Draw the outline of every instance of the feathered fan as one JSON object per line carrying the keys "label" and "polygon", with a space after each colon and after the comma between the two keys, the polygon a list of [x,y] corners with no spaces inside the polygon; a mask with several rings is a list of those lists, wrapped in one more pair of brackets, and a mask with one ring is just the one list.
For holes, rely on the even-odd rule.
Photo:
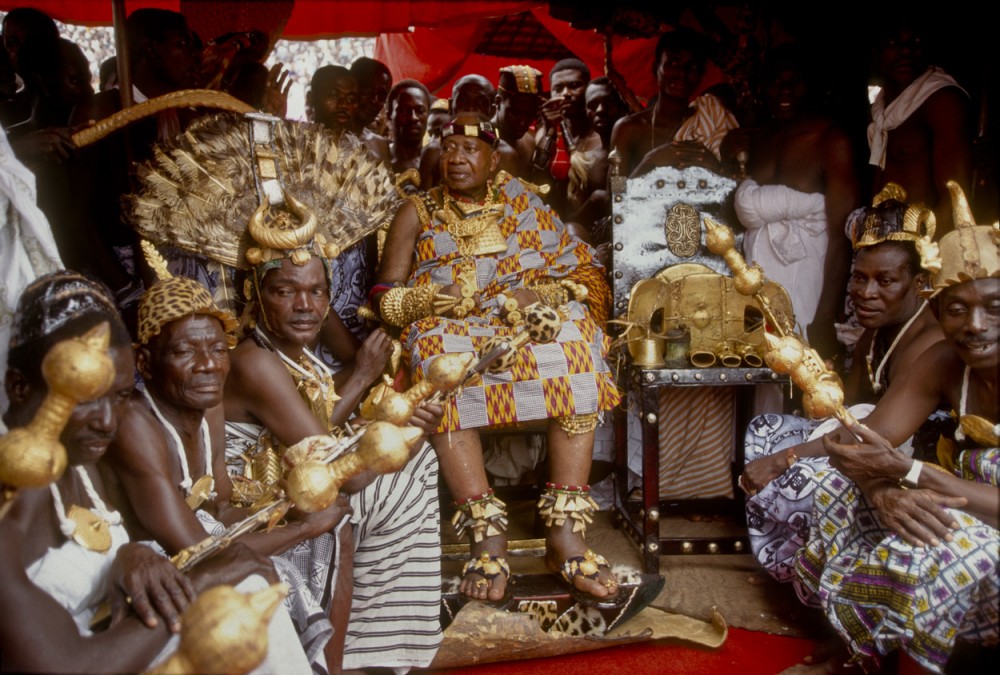
{"label": "feathered fan", "polygon": [[[246,268],[245,250],[253,245],[246,228],[259,203],[250,160],[252,152],[247,123],[243,116],[224,112],[195,122],[186,132],[156,147],[153,158],[139,167],[140,192],[125,197],[125,210],[133,227],[143,237],[161,246],[173,246],[233,267]],[[400,203],[389,168],[371,157],[362,144],[338,139],[318,125],[283,120],[275,125],[275,139],[285,191],[312,209],[318,219],[318,232],[342,251],[391,220]]]}

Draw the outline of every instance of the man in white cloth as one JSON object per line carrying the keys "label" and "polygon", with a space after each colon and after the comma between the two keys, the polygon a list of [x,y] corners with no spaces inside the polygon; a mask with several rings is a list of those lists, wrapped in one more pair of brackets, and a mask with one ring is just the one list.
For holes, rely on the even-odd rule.
{"label": "man in white cloth", "polygon": [[[102,322],[110,326],[110,345],[107,352],[115,367],[115,378],[103,397],[76,405],[59,438],[67,452],[69,468],[47,488],[22,490],[0,524],[0,602],[6,610],[0,620],[0,650],[3,669],[21,672],[139,672],[175,650],[180,615],[197,593],[217,584],[238,584],[237,591],[259,590],[275,577],[270,562],[237,544],[183,575],[164,557],[134,540],[106,491],[95,466],[117,433],[119,419],[134,387],[134,361],[129,336],[105,287],[74,272],[59,271],[42,277],[27,287],[18,304],[5,383],[12,404],[5,418],[10,427],[27,425],[42,405],[48,391],[40,364],[53,345],[83,335]],[[288,616],[280,609],[270,623],[268,660],[261,671],[299,673],[308,667]],[[106,600],[111,608],[111,627],[95,633],[91,623]]]}
{"label": "man in white cloth", "polygon": [[[0,265],[3,281],[0,285],[0,369],[6,369],[7,351],[16,303],[26,285],[38,277],[61,268],[62,264],[48,221],[37,205],[35,177],[14,155],[5,134],[0,133]],[[6,391],[0,390],[0,414],[8,409]],[[0,433],[7,432],[4,423],[0,419]]]}

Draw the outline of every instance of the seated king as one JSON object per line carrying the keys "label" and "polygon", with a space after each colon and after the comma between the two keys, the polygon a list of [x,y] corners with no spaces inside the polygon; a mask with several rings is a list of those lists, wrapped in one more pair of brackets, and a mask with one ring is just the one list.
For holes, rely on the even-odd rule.
{"label": "seated king", "polygon": [[506,509],[487,483],[479,429],[543,421],[550,461],[549,479],[538,503],[546,529],[546,566],[564,578],[580,601],[605,600],[618,594],[619,586],[605,559],[588,548],[583,535],[596,505],[589,494],[588,480],[596,426],[604,412],[612,410],[620,398],[605,358],[610,344],[601,327],[608,316],[610,294],[594,249],[572,236],[558,216],[519,180],[498,169],[499,157],[496,127],[477,114],[461,114],[442,129],[441,185],[405,200],[391,223],[371,299],[383,322],[400,330],[414,380],[421,381],[434,360],[443,354],[481,353],[492,338],[508,338],[522,329],[528,309],[537,302],[557,310],[563,321],[553,343],[531,343],[518,350],[508,371],[485,374],[480,382],[448,401],[442,423],[430,438],[457,509],[453,522],[460,537],[470,535],[472,557],[463,570],[460,590],[466,597],[496,602],[504,600],[510,573],[507,563]]}

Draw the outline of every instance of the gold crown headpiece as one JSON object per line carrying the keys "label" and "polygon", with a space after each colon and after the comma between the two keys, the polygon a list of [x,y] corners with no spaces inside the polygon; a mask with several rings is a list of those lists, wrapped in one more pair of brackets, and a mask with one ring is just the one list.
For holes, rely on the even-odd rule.
{"label": "gold crown headpiece", "polygon": [[159,334],[167,324],[191,315],[208,315],[219,319],[226,334],[228,346],[233,347],[237,341],[236,333],[238,322],[233,314],[218,307],[207,288],[196,280],[182,276],[174,276],[169,272],[166,262],[152,244],[146,240],[142,240],[141,245],[145,257],[158,279],[140,298],[138,309],[138,343],[146,346],[152,338]]}
{"label": "gold crown headpiece", "polygon": [[948,181],[947,186],[951,194],[953,209],[954,230],[945,235],[934,247],[937,267],[933,274],[930,295],[935,295],[944,288],[973,280],[1000,277],[1000,223],[995,223],[991,226],[976,224],[964,192],[956,181]]}
{"label": "gold crown headpiece", "polygon": [[921,256],[921,266],[932,271],[927,265],[934,265],[933,260],[927,253],[936,229],[936,220],[933,212],[922,204],[911,204],[906,201],[907,196],[905,190],[897,184],[890,182],[874,197],[871,207],[861,209],[853,216],[848,226],[854,251],[888,241],[913,242]]}

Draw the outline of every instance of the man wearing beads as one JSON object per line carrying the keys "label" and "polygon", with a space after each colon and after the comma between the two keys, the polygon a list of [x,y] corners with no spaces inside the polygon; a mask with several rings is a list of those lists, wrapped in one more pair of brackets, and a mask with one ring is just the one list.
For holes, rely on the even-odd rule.
{"label": "man wearing beads", "polygon": [[385,323],[401,330],[414,379],[421,380],[431,362],[443,353],[476,352],[491,338],[508,338],[520,329],[526,308],[538,302],[561,311],[564,321],[554,343],[528,345],[519,351],[509,372],[485,375],[481,386],[466,387],[461,396],[446,403],[444,421],[430,437],[458,510],[454,523],[460,535],[470,534],[472,558],[465,568],[459,590],[469,598],[498,602],[505,597],[509,576],[505,505],[492,494],[484,467],[479,428],[544,420],[550,460],[550,480],[538,507],[546,523],[547,566],[562,575],[574,591],[599,600],[616,594],[619,586],[605,559],[587,548],[583,533],[595,506],[587,487],[597,419],[617,404],[620,398],[605,359],[609,344],[601,328],[609,307],[609,292],[593,249],[571,236],[560,219],[517,179],[497,170],[500,161],[495,128],[481,115],[463,113],[443,129],[440,169],[444,185],[408,199],[393,219],[371,301]]}
{"label": "man wearing beads", "polygon": [[[851,221],[850,236],[856,253],[848,289],[857,309],[858,320],[866,330],[855,347],[853,365],[845,385],[845,397],[857,418],[867,415],[890,383],[915,366],[920,354],[943,337],[936,319],[919,296],[929,280],[918,251],[919,241],[929,242],[934,232],[934,214],[923,208],[906,203],[903,191],[894,186],[878,196],[874,206],[856,211]],[[820,423],[792,415],[763,414],[751,421],[745,436],[746,468],[739,485],[747,492],[747,516],[751,546],[758,561],[777,581],[786,582],[793,579],[795,556],[808,534],[811,518],[815,472],[830,467],[820,442],[804,444],[807,439],[822,435],[828,428],[817,429]]]}
{"label": "man wearing beads", "polygon": [[[946,339],[930,347],[891,387],[862,426],[826,437],[823,442],[834,469],[816,476],[815,521],[795,566],[799,593],[822,609],[857,661],[867,670],[875,671],[882,656],[899,648],[931,672],[943,672],[959,642],[995,644],[1000,634],[1000,533],[997,528],[1000,517],[1000,400],[1000,234],[995,226],[976,226],[964,195],[956,182],[948,181],[954,205],[954,229],[940,240],[940,256],[934,256],[931,303]],[[941,400],[948,401],[959,421],[956,453],[947,455],[948,468],[906,457],[894,447],[916,429]]]}
{"label": "man wearing beads", "polygon": [[[169,277],[156,282],[140,299],[137,363],[145,388],[129,402],[120,433],[100,467],[109,482],[125,493],[126,517],[172,556],[250,515],[250,510],[231,505],[233,486],[226,469],[223,393],[229,366],[229,345],[235,341],[236,318],[216,307],[207,290],[196,281],[183,277]],[[292,510],[284,527],[242,536],[241,541],[257,552],[270,556],[291,594],[285,600],[314,673],[339,671],[350,598],[350,585],[333,592],[331,577],[344,565],[349,577],[351,556],[340,549],[353,547],[350,529],[337,527],[347,513],[346,501],[311,515]],[[300,565],[305,560],[315,564]]]}
{"label": "man wearing beads", "polygon": [[[109,390],[98,399],[76,405],[59,438],[68,453],[69,467],[50,487],[21,490],[9,512],[0,519],[0,601],[6,609],[0,621],[0,646],[4,670],[48,672],[135,672],[148,668],[180,626],[179,616],[198,592],[219,583],[237,583],[253,574],[273,578],[271,563],[238,544],[183,576],[167,559],[143,544],[133,543],[94,466],[117,433],[120,418],[134,388],[134,363],[129,335],[118,314],[107,288],[74,272],[58,271],[39,278],[25,289],[16,312],[5,385],[12,404],[4,419],[11,428],[29,423],[45,401],[49,389],[42,375],[41,361],[55,344],[83,335],[103,322],[111,328],[108,353],[116,372]],[[104,600],[111,606],[111,628],[94,633],[91,624]],[[283,655],[290,667],[306,664],[300,649],[298,663],[292,654]],[[293,631],[286,613],[284,626]]]}

